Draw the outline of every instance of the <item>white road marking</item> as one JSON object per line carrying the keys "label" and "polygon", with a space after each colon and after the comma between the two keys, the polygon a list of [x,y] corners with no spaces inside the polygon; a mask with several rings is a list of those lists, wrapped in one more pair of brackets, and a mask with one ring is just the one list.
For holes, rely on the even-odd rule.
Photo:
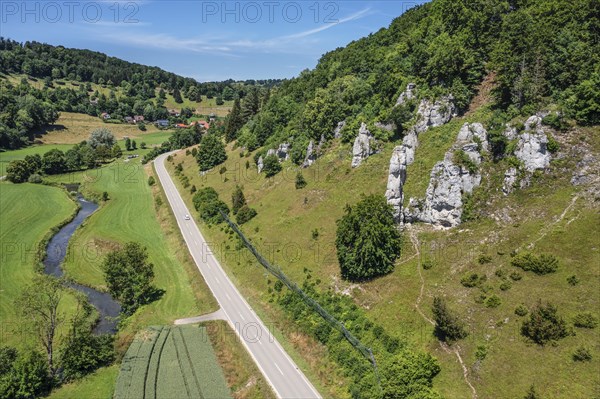
{"label": "white road marking", "polygon": [[274,362],[273,363],[278,370],[283,376],[284,374],[277,364],[278,363]]}

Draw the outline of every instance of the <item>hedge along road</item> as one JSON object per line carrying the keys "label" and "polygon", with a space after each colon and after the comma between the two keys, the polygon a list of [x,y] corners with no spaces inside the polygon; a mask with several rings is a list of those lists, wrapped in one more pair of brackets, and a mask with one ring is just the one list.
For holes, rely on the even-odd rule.
{"label": "hedge along road", "polygon": [[197,226],[193,217],[186,221],[186,215],[191,215],[165,167],[165,160],[172,153],[167,153],[160,156],[154,161],[156,172],[189,250],[199,270],[220,306],[227,321],[236,333],[279,398],[285,399],[292,398],[304,399],[321,397],[314,387],[251,308],[223,270]]}

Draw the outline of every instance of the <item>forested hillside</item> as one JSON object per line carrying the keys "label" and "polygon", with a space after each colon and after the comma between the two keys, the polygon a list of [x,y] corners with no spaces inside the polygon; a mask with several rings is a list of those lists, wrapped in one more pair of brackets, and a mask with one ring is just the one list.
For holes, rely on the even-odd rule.
{"label": "forested hillside", "polygon": [[290,139],[293,160],[301,164],[309,140],[330,139],[339,121],[346,120],[346,141],[355,136],[361,121],[367,122],[379,138],[390,139],[395,135],[373,127],[374,122],[395,123],[397,136],[413,116],[414,103],[404,107],[391,108],[409,81],[416,83],[418,98],[436,98],[450,93],[459,114],[465,112],[475,92],[475,88],[488,73],[493,73],[497,84],[493,94],[500,115],[507,120],[519,115],[529,115],[542,107],[555,103],[565,116],[583,124],[600,124],[600,23],[598,19],[600,5],[594,0],[578,0],[567,2],[556,0],[469,1],[439,0],[412,9],[393,21],[390,27],[324,55],[314,70],[304,71],[300,76],[285,83],[257,115],[237,135],[241,144],[252,150],[264,145],[273,146]]}
{"label": "forested hillside", "polygon": [[[94,116],[109,113],[113,120],[123,120],[125,116],[142,115],[148,122],[169,117],[167,100],[171,99],[181,112],[184,108],[191,115],[194,105],[213,97],[217,106],[259,91],[262,97],[272,87],[280,84],[281,80],[253,80],[198,83],[195,79],[182,77],[159,68],[140,65],[92,51],[72,49],[34,42],[20,43],[0,37],[0,79],[0,106],[0,148],[17,148],[28,144],[35,129],[55,123],[60,111],[82,113]],[[22,76],[14,82],[7,77]]]}

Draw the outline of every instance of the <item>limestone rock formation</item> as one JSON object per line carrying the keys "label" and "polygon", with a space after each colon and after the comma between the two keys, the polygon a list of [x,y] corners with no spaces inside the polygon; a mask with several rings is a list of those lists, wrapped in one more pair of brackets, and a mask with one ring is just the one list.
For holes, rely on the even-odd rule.
{"label": "limestone rock formation", "polygon": [[440,126],[450,121],[456,114],[456,109],[453,101],[454,99],[452,95],[448,95],[433,102],[424,98],[420,103],[417,112],[417,121],[413,128],[419,133],[426,131],[428,128]]}
{"label": "limestone rock formation", "polygon": [[407,147],[402,145],[395,147],[391,157],[388,178],[387,187],[385,195],[388,203],[393,207],[394,213],[394,217],[397,223],[402,223],[403,190],[403,186],[406,180],[406,172],[407,162],[406,153]]}
{"label": "limestone rock formation", "polygon": [[276,151],[276,154],[280,161],[288,160],[289,158],[290,144],[288,143],[283,143],[281,144],[280,144]]}
{"label": "limestone rock formation", "polygon": [[541,117],[533,115],[525,123],[525,131],[518,136],[517,146],[514,153],[517,158],[522,161],[526,171],[532,172],[538,169],[544,169],[549,166],[551,155],[547,148],[548,139],[541,125]]}
{"label": "limestone rock formation", "polygon": [[310,141],[307,147],[305,159],[302,165],[303,168],[306,168],[312,165],[317,159],[321,152],[321,150],[326,141],[325,137],[322,135],[319,142],[318,146],[315,146],[314,140],[310,140]]}
{"label": "limestone rock formation", "polygon": [[415,98],[414,90],[417,84],[413,83],[408,83],[408,84],[404,92],[402,92],[398,98],[396,103],[395,106],[397,106],[405,104],[406,102]]}
{"label": "limestone rock formation", "polygon": [[264,161],[262,156],[260,156],[257,162],[258,173],[261,173],[264,167]]}
{"label": "limestone rock formation", "polygon": [[339,121],[334,131],[334,138],[336,138],[336,139],[341,137],[341,132],[344,127],[345,127],[346,123],[346,121],[341,121],[340,123]]}
{"label": "limestone rock formation", "polygon": [[513,190],[517,181],[518,177],[518,172],[516,168],[514,167],[510,167],[505,173],[502,190],[504,195],[506,195],[510,194]]}
{"label": "limestone rock formation", "polygon": [[405,222],[410,223],[420,221],[442,227],[453,227],[461,223],[463,208],[463,195],[472,193],[474,189],[481,184],[481,176],[479,172],[473,172],[464,166],[455,164],[454,153],[462,150],[478,167],[481,162],[481,151],[487,151],[488,146],[487,139],[487,133],[481,124],[477,123],[470,124],[466,123],[461,127],[456,141],[452,148],[445,154],[444,160],[437,163],[433,168],[430,175],[430,182],[426,192],[425,200],[410,199],[408,208],[404,212]]}
{"label": "limestone rock formation", "polygon": [[375,139],[371,133],[367,128],[367,124],[363,123],[362,124],[359,130],[359,133],[355,140],[353,147],[352,154],[353,156],[351,165],[353,169],[354,168],[358,167],[365,159],[377,152]]}

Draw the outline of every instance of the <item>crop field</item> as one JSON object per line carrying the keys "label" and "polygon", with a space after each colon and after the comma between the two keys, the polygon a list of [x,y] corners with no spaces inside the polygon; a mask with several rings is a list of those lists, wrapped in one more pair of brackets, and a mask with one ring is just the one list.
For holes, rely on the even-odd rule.
{"label": "crop field", "polygon": [[129,348],[123,360],[114,395],[114,399],[137,398],[227,398],[231,397],[222,371],[218,363],[205,328],[193,326],[152,327],[139,333]]}

